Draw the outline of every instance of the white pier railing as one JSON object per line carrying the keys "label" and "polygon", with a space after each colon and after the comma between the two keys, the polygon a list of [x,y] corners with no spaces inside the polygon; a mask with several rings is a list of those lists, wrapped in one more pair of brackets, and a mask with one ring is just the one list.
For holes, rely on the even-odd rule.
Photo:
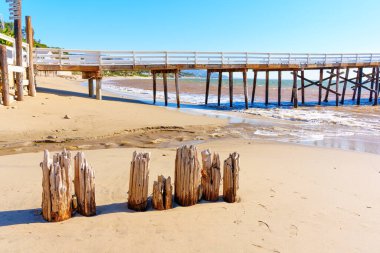
{"label": "white pier railing", "polygon": [[[8,65],[10,65],[10,70],[11,70],[18,67],[14,67],[12,66],[16,66],[16,50],[15,39],[11,37],[4,34],[0,33],[0,39],[5,40],[5,41],[10,43],[7,43],[12,45],[10,46],[6,46],[7,50],[7,57]],[[28,67],[28,60],[29,56],[28,51],[29,53],[29,48],[28,44],[23,42],[22,45],[23,51],[22,56],[23,54],[23,68]]]}
{"label": "white pier railing", "polygon": [[37,48],[34,52],[34,60],[36,64],[41,65],[94,66],[108,66],[112,65],[119,66],[124,66],[175,65],[262,65],[305,65],[348,64],[350,63],[357,64],[361,63],[368,64],[375,62],[380,62],[380,53],[344,54],[302,54],[298,53],[294,54],[286,53],[263,53],[241,52],[194,52],[138,51],[95,51],[73,50],[47,48],[43,49]]}

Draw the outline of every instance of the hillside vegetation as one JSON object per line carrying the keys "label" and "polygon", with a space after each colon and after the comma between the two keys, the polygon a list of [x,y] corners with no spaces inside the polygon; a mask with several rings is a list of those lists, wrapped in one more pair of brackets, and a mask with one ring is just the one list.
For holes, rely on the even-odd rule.
{"label": "hillside vegetation", "polygon": [[[7,35],[11,37],[14,37],[13,24],[14,23],[9,22],[5,22],[5,29],[1,31],[0,32],[1,33]],[[42,42],[38,40],[34,40],[34,46],[37,48],[46,48],[49,47],[45,44],[41,43]],[[0,39],[0,44],[5,45],[11,46],[11,43],[8,42],[4,40]],[[27,40],[23,39],[24,42],[27,42],[25,41]],[[24,34],[24,30],[23,28],[23,32]]]}

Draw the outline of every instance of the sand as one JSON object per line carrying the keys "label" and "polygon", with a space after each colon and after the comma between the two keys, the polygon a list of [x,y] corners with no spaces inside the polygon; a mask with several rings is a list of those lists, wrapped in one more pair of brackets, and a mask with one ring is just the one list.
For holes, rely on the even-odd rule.
{"label": "sand", "polygon": [[[160,174],[173,177],[174,169],[175,145],[187,142],[179,139],[166,148],[155,146],[149,148],[120,146],[116,148],[85,150],[85,154],[96,171],[96,197],[99,215],[89,218],[78,215],[68,221],[57,223],[45,223],[39,214],[42,188],[41,183],[42,174],[39,164],[42,160],[42,148],[57,148],[54,143],[46,143],[42,146],[35,146],[32,154],[29,149],[7,150],[16,154],[0,156],[0,252],[7,252],[226,252],[378,252],[380,245],[380,187],[380,156],[371,154],[248,140],[226,136],[222,138],[210,138],[198,144],[198,151],[208,148],[219,153],[224,160],[230,152],[237,151],[241,156],[240,188],[238,193],[241,199],[239,203],[227,204],[221,200],[216,203],[203,202],[191,207],[179,207],[166,211],[155,211],[150,209],[146,212],[140,213],[129,211],[126,204],[129,175],[129,163],[134,149],[152,152],[150,175],[150,193],[153,180]],[[148,126],[160,128],[167,126],[180,126],[184,138],[194,128],[203,129],[206,136],[227,123],[222,120],[184,114],[177,111],[145,105],[109,100],[97,101],[86,98],[84,94],[86,87],[74,86],[74,82],[59,79],[45,80],[45,92],[40,91],[37,98],[28,98],[24,103],[15,103],[16,109],[0,109],[1,121],[1,140],[5,139],[9,145],[18,141],[33,140],[51,133],[55,129],[78,129],[74,131],[57,132],[58,138],[81,137],[84,145],[104,135],[127,129],[144,129]],[[53,81],[56,89],[65,88],[74,92],[72,98],[46,93]],[[152,141],[151,136],[143,133],[139,140]],[[39,116],[37,121],[32,119],[31,112]],[[71,120],[61,119],[69,113]],[[144,112],[150,117],[142,117]],[[163,133],[158,129],[158,137]],[[92,114],[92,120],[87,119]],[[128,140],[128,134],[123,137]]]}
{"label": "sand", "polygon": [[187,139],[189,134],[195,139],[207,139],[209,134],[213,133],[217,127],[227,124],[226,120],[184,114],[175,109],[170,110],[160,107],[120,98],[104,93],[103,101],[88,98],[87,87],[81,86],[82,80],[67,80],[63,78],[38,77],[38,97],[34,98],[27,97],[23,103],[14,103],[9,107],[0,106],[0,154],[10,154],[31,151],[37,151],[46,147],[46,143],[51,144],[55,147],[66,147],[77,148],[85,143],[95,147],[124,146],[150,146],[167,142],[173,142],[176,138],[180,140]]}

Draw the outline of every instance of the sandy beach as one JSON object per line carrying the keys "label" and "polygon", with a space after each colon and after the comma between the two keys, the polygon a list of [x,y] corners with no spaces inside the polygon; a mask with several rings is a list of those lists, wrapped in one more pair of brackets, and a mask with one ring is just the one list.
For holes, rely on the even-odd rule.
{"label": "sandy beach", "polygon": [[[81,85],[82,80],[67,80],[62,78],[38,77],[38,96],[19,103],[13,103],[11,107],[0,107],[0,234],[0,252],[81,252],[85,251],[100,252],[214,252],[377,252],[380,247],[380,187],[380,155],[373,154],[246,139],[228,130],[228,120],[192,114],[122,99],[106,93],[102,102],[87,97],[87,87]],[[174,177],[175,148],[185,144],[196,144],[199,152],[208,148],[219,153],[223,161],[233,151],[240,153],[240,174],[239,203],[229,204],[224,202],[210,203],[203,201],[193,207],[178,207],[165,211],[148,210],[139,214],[126,208],[129,177],[129,165],[134,150],[151,152],[149,195],[154,181],[159,174]],[[96,191],[97,215],[89,218],[78,215],[67,221],[56,223],[46,223],[41,216],[42,171],[39,165],[43,157],[43,150],[58,151],[65,147],[74,153],[78,150],[83,150],[96,172]]]}

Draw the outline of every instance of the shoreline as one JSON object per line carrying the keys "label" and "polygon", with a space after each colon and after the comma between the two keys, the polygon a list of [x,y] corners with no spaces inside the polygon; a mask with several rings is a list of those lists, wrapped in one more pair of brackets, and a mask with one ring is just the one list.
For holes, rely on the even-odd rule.
{"label": "shoreline", "polygon": [[[227,119],[230,123],[238,123],[238,127],[242,128],[242,134],[251,139],[259,139],[312,146],[327,147],[380,154],[380,149],[376,143],[380,138],[380,128],[376,122],[380,121],[380,109],[371,105],[358,107],[348,105],[344,107],[326,106],[304,106],[294,110],[290,102],[279,108],[272,104],[266,107],[259,97],[256,107],[245,111],[243,103],[235,103],[235,108],[230,109],[228,105],[228,96],[222,96],[222,107],[217,107],[215,103],[216,97],[210,94],[208,106],[203,105],[204,99],[201,93],[192,94],[182,93],[181,99],[183,101],[180,111],[194,115],[200,115],[215,118]],[[149,86],[136,80],[123,81],[119,84],[111,80],[111,84],[105,83],[106,90],[119,96],[151,104],[152,93]],[[169,91],[169,110],[177,107],[170,102],[175,100],[175,93]],[[163,106],[163,92],[157,91],[158,100],[156,105]],[[192,83],[196,92],[199,91],[199,83]],[[239,93],[234,100],[243,100]]]}

